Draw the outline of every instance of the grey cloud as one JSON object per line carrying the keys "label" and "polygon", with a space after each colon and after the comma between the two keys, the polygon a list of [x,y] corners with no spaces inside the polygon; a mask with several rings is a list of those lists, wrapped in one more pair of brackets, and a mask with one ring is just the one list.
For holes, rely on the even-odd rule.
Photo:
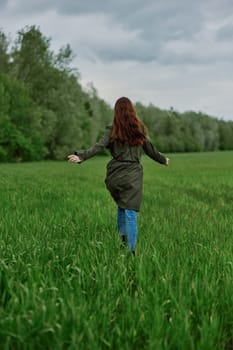
{"label": "grey cloud", "polygon": [[233,1],[231,0],[205,0],[207,1],[203,1],[202,6],[203,10],[206,14],[207,16],[212,17],[217,19],[221,18],[225,19],[224,18],[232,15],[233,9]]}
{"label": "grey cloud", "polygon": [[229,25],[227,25],[218,30],[217,34],[216,35],[216,39],[220,41],[231,41],[231,45],[233,42],[233,25],[231,24]]}
{"label": "grey cloud", "polygon": [[[115,0],[68,0],[70,1],[62,0],[16,0],[14,4],[14,0],[1,0],[0,7],[2,2],[15,5],[13,7],[15,12],[36,13],[38,9],[44,12],[50,9],[56,10],[59,14],[78,15],[98,13],[127,13],[128,9],[128,5],[133,7],[138,6],[140,7],[141,3],[139,0],[128,0],[126,4],[123,0],[113,1]],[[127,9],[125,12],[125,7]],[[150,1],[151,0],[145,0]]]}
{"label": "grey cloud", "polygon": [[[202,14],[198,5],[198,1],[194,2],[190,0],[170,0],[165,2],[149,0],[142,2],[138,0],[122,0],[98,1],[98,5],[90,0],[83,2],[73,2],[73,7],[70,2],[68,8],[63,1],[62,7],[59,7],[59,11],[69,11],[81,13],[86,13],[90,11],[91,13],[102,12],[112,17],[114,23],[118,23],[127,31],[138,31],[138,36],[133,42],[129,42],[128,47],[114,47],[114,39],[111,47],[106,50],[105,46],[101,45],[101,41],[95,48],[95,53],[103,60],[124,60],[147,61],[158,60],[165,42],[176,39],[191,40],[202,28],[204,23]],[[111,22],[110,24],[109,33],[111,33]]]}
{"label": "grey cloud", "polygon": [[[213,55],[206,55],[198,52],[199,47],[195,41],[196,36],[204,30],[206,22],[209,16],[217,16],[220,12],[225,13],[223,8],[232,8],[233,0],[221,0],[221,5],[219,0],[168,0],[164,1],[144,0],[144,3],[140,0],[72,0],[68,1],[62,0],[15,0],[15,11],[26,12],[43,13],[52,9],[62,16],[64,14],[73,16],[77,15],[77,23],[84,18],[86,22],[82,20],[83,26],[78,36],[83,36],[85,31],[90,30],[95,34],[99,32],[99,35],[95,35],[96,41],[94,42],[90,36],[86,38],[74,47],[79,52],[85,46],[84,55],[86,51],[89,56],[95,56],[104,61],[114,61],[131,60],[143,62],[154,61],[158,61],[165,64],[200,63],[206,63],[210,60],[225,59],[221,55],[216,55],[213,59]],[[168,49],[167,46],[171,42],[193,42],[193,46],[197,45],[196,52],[192,49],[183,53]],[[224,26],[216,35],[212,40],[227,40],[231,39],[232,31],[232,26]],[[110,40],[113,26],[122,29],[118,38],[114,37]],[[97,16],[104,16],[109,19],[106,23],[94,21]],[[137,32],[137,35],[129,35],[127,39],[122,44],[120,35]],[[107,30],[100,29],[104,25]],[[233,58],[229,54],[225,60],[229,57]],[[70,30],[67,27],[63,30]],[[4,0],[0,0],[2,5]]]}
{"label": "grey cloud", "polygon": [[142,45],[137,45],[132,42],[131,45],[129,42],[129,45],[127,49],[122,48],[118,47],[112,47],[110,51],[109,48],[104,47],[106,48],[96,47],[95,49],[95,53],[99,58],[100,56],[103,61],[110,61],[114,62],[121,61],[129,61],[148,62],[157,60],[159,55],[159,51],[158,48],[154,48],[154,50],[150,47],[149,49],[145,43],[140,44]]}
{"label": "grey cloud", "polygon": [[117,0],[119,1],[111,0],[102,0],[95,2],[92,0],[87,0],[82,2],[69,2],[69,6],[63,2],[58,3],[58,11],[75,14],[76,13],[80,15],[84,13],[103,13],[110,16],[116,20],[129,30],[133,30],[137,29],[141,30],[141,35],[147,40],[152,40],[161,41],[167,38],[176,36],[189,37],[199,30],[203,22],[201,13],[197,4],[199,1],[194,2],[190,0],[169,0],[165,2],[161,1],[145,0],[143,3],[138,0]]}
{"label": "grey cloud", "polygon": [[8,2],[8,0],[0,0],[0,9],[4,9],[6,6]]}
{"label": "grey cloud", "polygon": [[[66,13],[78,14],[95,13],[105,13],[109,14],[109,13],[117,15],[123,18],[127,17],[131,12],[135,11],[135,9],[142,7],[142,2],[139,0],[130,0],[126,1],[122,0],[114,1],[116,0],[97,0],[99,1],[91,0],[79,1],[73,0],[68,3],[60,0],[61,1],[55,1],[59,12]],[[150,0],[145,0],[143,5],[152,1]]]}
{"label": "grey cloud", "polygon": [[[33,13],[44,12],[52,9],[56,11],[60,14],[73,15],[77,15],[98,14],[102,13],[113,18],[129,29],[141,29],[142,33],[146,39],[150,39],[155,38],[155,32],[162,39],[168,36],[179,35],[190,35],[200,26],[201,20],[198,4],[200,0],[193,1],[191,0],[169,0],[165,1],[144,0],[144,3],[140,0],[91,0],[72,0],[68,1],[62,0],[17,0],[14,4],[14,12],[29,13]],[[8,0],[9,3],[14,0]],[[181,27],[186,30],[180,30]]]}
{"label": "grey cloud", "polygon": [[32,14],[30,15],[47,12],[49,10],[53,8],[55,8],[56,2],[53,0],[48,1],[44,0],[36,1],[38,0],[0,0],[1,2],[4,1],[6,6],[5,7],[6,10],[8,15],[20,15],[20,16],[25,15]]}
{"label": "grey cloud", "polygon": [[232,51],[231,55],[226,55],[219,53],[219,55],[216,51],[216,55],[208,54],[200,54],[194,55],[192,52],[188,53],[188,52],[184,54],[180,53],[165,52],[160,55],[158,60],[161,64],[166,65],[175,65],[173,66],[182,65],[194,65],[198,66],[209,65],[215,64],[219,62],[226,63],[231,63],[233,59],[233,53]]}
{"label": "grey cloud", "polygon": [[[170,2],[160,2],[146,1],[141,5],[130,8],[129,4],[127,3],[128,12],[120,0],[120,4],[116,2],[112,3],[111,14],[115,26],[118,22],[127,32],[138,31],[138,36],[129,42],[127,46],[119,46],[115,47],[113,38],[111,47],[107,48],[100,41],[95,47],[95,53],[103,60],[123,60],[148,61],[158,60],[163,47],[164,43],[176,39],[190,40],[195,36],[196,32],[200,31],[203,25],[203,18],[198,8],[192,2],[182,0]],[[109,23],[109,35],[111,35],[111,23]],[[99,30],[95,26],[95,30]]]}

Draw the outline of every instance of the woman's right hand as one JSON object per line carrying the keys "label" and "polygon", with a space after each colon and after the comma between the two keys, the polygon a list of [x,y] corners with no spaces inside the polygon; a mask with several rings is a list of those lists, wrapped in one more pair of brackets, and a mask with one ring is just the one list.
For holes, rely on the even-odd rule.
{"label": "woman's right hand", "polygon": [[73,155],[68,155],[68,157],[67,157],[69,162],[74,163],[80,163],[81,161],[80,157],[76,155],[72,154]]}

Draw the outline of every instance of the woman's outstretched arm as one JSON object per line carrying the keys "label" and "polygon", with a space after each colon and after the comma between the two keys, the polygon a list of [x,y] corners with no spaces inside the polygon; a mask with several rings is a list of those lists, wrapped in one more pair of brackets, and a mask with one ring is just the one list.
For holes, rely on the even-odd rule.
{"label": "woman's outstretched arm", "polygon": [[167,166],[169,165],[169,158],[166,157],[157,150],[155,146],[153,146],[153,145],[150,141],[146,141],[143,145],[143,149],[146,154],[151,158],[156,161]]}
{"label": "woman's outstretched arm", "polygon": [[80,150],[75,152],[75,153],[68,156],[68,161],[71,162],[76,163],[80,163],[92,157],[101,152],[104,148],[108,146],[110,138],[112,127],[113,126],[107,126],[103,135],[102,136],[93,146],[86,150]]}

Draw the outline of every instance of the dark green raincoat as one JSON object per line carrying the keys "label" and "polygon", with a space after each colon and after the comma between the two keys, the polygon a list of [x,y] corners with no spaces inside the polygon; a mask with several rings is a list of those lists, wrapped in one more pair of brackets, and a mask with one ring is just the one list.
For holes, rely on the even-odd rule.
{"label": "dark green raincoat", "polygon": [[162,164],[166,164],[166,158],[160,153],[156,149],[148,140],[141,146],[130,146],[126,143],[123,145],[116,141],[112,143],[109,142],[112,129],[112,126],[107,126],[105,132],[98,142],[90,148],[86,150],[78,151],[76,153],[82,161],[84,161],[92,157],[100,152],[105,148],[109,148],[112,158],[107,165],[107,169],[105,183],[113,198],[119,207],[125,209],[129,209],[139,211],[142,199],[143,171],[142,165],[140,163],[142,149],[152,159]]}

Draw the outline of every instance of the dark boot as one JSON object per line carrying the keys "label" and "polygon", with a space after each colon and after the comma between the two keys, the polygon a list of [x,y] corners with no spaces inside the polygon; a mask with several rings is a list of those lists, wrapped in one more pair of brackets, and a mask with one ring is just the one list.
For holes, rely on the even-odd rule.
{"label": "dark boot", "polygon": [[127,236],[125,235],[120,235],[121,243],[120,248],[122,248],[126,247],[127,243]]}

